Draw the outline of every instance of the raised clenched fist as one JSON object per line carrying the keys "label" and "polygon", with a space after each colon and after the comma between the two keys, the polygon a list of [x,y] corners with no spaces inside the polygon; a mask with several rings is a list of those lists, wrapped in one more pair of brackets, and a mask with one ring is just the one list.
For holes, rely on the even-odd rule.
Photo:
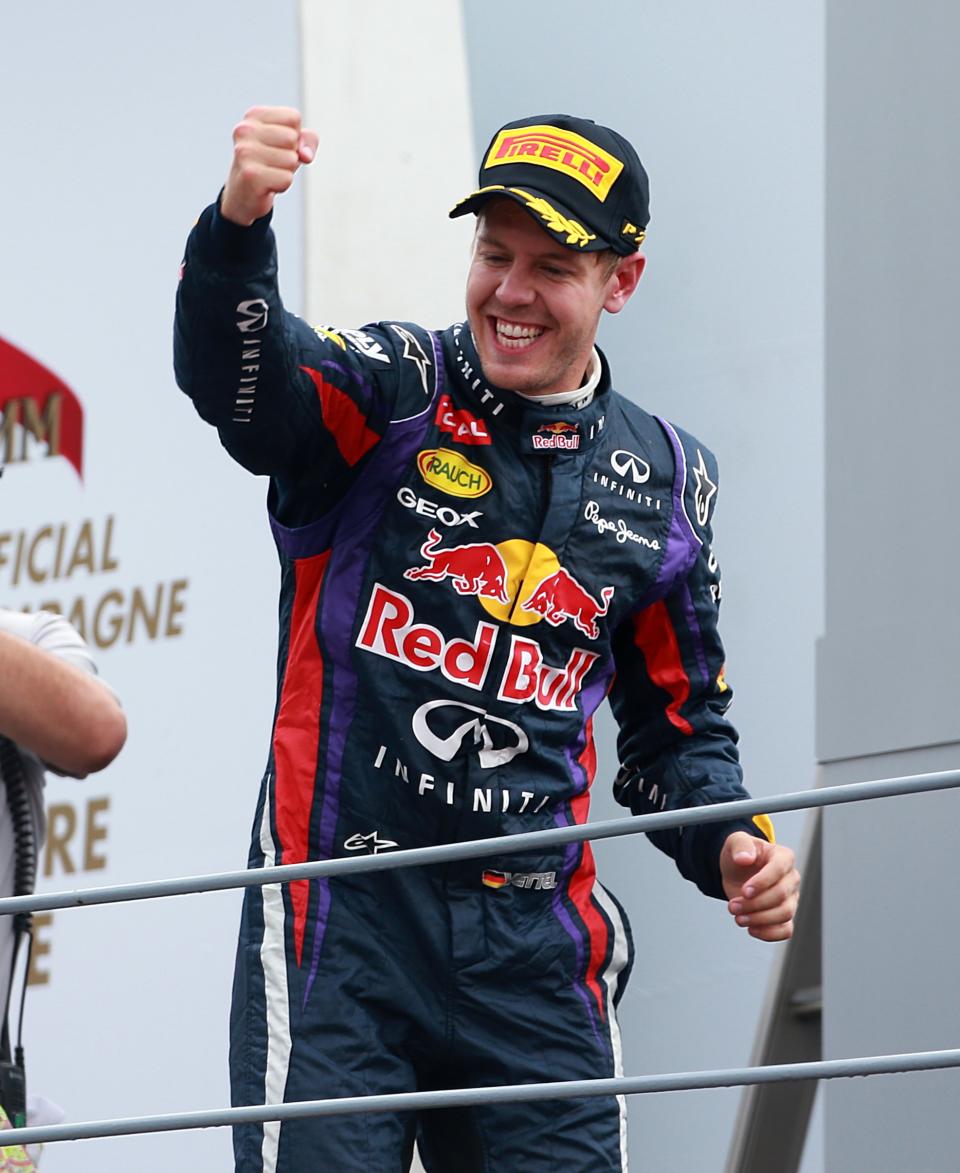
{"label": "raised clenched fist", "polygon": [[271,210],[276,195],[285,191],[291,186],[295,173],[302,164],[311,162],[316,154],[318,139],[316,132],[302,129],[300,111],[286,107],[252,107],[233,131],[234,148],[232,164],[221,200],[220,211],[225,218],[239,225],[248,226]]}

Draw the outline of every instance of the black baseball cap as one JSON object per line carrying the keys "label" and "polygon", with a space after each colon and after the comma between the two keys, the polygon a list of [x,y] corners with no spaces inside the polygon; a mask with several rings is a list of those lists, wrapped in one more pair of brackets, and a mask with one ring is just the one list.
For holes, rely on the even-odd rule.
{"label": "black baseball cap", "polygon": [[646,172],[633,146],[621,135],[590,120],[567,115],[537,115],[506,123],[492,138],[479,169],[479,188],[455,205],[448,215],[452,218],[478,211],[490,198],[507,197],[522,205],[542,228],[562,244],[576,250],[595,251],[609,248],[624,256],[639,250],[649,219],[649,186]]}

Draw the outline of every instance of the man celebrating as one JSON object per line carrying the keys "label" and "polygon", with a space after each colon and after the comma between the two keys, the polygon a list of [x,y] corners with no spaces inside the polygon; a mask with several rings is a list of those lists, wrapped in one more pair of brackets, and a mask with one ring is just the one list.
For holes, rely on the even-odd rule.
{"label": "man celebrating", "polygon": [[[642,277],[648,178],[632,146],[618,133],[578,117],[542,115],[511,122],[495,135],[482,161],[479,187],[450,213],[478,215],[466,293],[468,322],[435,334],[411,323],[383,322],[360,329],[311,328],[281,307],[270,218],[275,197],[316,154],[317,138],[290,108],[253,108],[234,131],[234,161],[219,203],[203,212],[187,244],[175,331],[177,380],[238,462],[270,479],[268,507],[282,566],[278,702],[249,861],[253,867],[491,837],[487,861],[247,889],[234,989],[231,1066],[235,1104],[610,1076],[622,1072],[615,1008],[631,966],[630,933],[618,901],[597,882],[589,844],[521,855],[498,854],[494,837],[585,822],[595,766],[591,716],[607,694],[620,727],[616,798],[638,814],[744,798],[717,624],[720,574],[709,546],[718,475],[713,455],[695,438],[619,396],[595,340],[601,311],[620,312]],[[469,1111],[335,1117],[236,1129],[238,1171],[407,1169],[415,1136],[430,1173],[596,1173],[627,1168],[623,1097],[497,1105]],[[790,937],[799,883],[792,852],[774,842],[769,819],[723,821],[650,836],[705,893],[720,898],[751,935],[770,942]]]}

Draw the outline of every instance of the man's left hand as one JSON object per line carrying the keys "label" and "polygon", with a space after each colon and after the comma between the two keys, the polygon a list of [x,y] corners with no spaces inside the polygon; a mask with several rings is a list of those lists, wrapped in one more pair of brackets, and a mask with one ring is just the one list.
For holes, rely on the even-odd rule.
{"label": "man's left hand", "polygon": [[728,908],[738,924],[746,928],[751,936],[763,941],[782,941],[792,937],[794,917],[798,903],[800,882],[793,851],[784,845],[774,844],[739,830],[728,836],[721,851],[720,864],[723,887],[728,900]]}

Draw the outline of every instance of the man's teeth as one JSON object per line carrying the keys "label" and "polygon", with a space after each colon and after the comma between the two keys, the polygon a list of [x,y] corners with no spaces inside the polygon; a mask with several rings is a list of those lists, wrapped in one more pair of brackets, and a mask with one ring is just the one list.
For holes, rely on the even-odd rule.
{"label": "man's teeth", "polygon": [[497,341],[504,346],[518,349],[529,345],[543,333],[543,327],[497,320],[496,325]]}

